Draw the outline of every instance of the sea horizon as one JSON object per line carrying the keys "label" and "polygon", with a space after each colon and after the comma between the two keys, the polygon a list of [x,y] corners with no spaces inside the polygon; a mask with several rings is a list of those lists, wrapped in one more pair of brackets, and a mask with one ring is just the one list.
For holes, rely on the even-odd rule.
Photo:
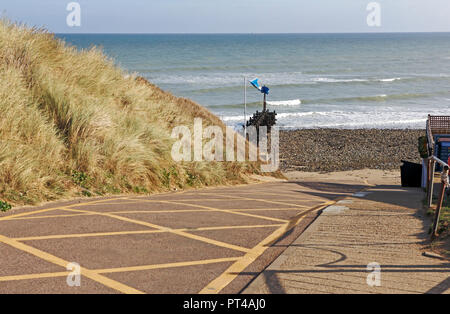
{"label": "sea horizon", "polygon": [[[450,48],[450,32],[355,32],[337,33],[59,33],[54,35],[79,48],[98,46],[124,70],[141,75],[153,83],[177,96],[191,99],[206,107],[230,126],[239,129],[244,122],[243,80],[257,78],[270,89],[268,110],[277,110],[278,125],[285,129],[318,128],[341,128],[345,129],[364,128],[424,128],[427,115],[449,114],[450,96],[450,54],[446,55]],[[247,108],[245,118],[261,108],[261,95],[247,83]]]}
{"label": "sea horizon", "polygon": [[446,33],[450,33],[450,31],[419,31],[397,32],[382,32],[373,31],[369,32],[260,32],[262,33],[256,32],[213,32],[210,33],[206,32],[143,32],[87,32],[54,32],[55,35],[74,35],[72,34],[81,35],[145,35],[209,35],[275,35],[305,35],[309,34],[318,35],[322,34],[326,35],[331,34],[431,34]]}

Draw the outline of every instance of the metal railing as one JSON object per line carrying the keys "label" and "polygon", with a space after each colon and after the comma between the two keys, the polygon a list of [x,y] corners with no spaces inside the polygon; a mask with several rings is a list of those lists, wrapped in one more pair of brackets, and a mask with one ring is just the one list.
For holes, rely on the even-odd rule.
{"label": "metal railing", "polygon": [[436,163],[440,164],[443,168],[441,175],[441,186],[439,191],[438,202],[436,207],[432,230],[431,239],[434,240],[438,235],[438,227],[440,214],[444,197],[446,187],[449,185],[449,177],[448,179],[449,168],[448,164],[434,156],[430,156],[427,161],[427,176],[428,174],[427,183],[427,203],[428,207],[432,206],[433,193],[434,183],[434,178]]}

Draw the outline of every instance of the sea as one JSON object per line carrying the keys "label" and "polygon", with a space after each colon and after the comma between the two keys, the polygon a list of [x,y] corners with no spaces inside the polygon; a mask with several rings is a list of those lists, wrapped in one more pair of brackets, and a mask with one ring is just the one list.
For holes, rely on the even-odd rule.
{"label": "sea", "polygon": [[59,38],[81,49],[98,46],[122,68],[142,76],[163,89],[176,95],[194,100],[218,116],[228,125],[239,129],[254,112],[262,109],[262,94],[248,82],[258,77],[260,84],[269,87],[268,109],[277,113],[277,125],[286,129],[315,128],[340,128],[344,129],[365,128],[424,128],[427,115],[450,115],[450,33],[359,33],[355,34],[57,34]]}

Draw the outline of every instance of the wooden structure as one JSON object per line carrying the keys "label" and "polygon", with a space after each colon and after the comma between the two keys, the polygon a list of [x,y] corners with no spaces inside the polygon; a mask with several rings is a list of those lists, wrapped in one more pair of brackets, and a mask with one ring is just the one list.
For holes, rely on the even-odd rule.
{"label": "wooden structure", "polygon": [[450,138],[450,116],[434,116],[428,115],[427,123],[426,127],[426,131],[428,143],[429,155],[437,155],[436,145],[436,141],[439,141],[439,137],[445,137]]}
{"label": "wooden structure", "polygon": [[256,111],[246,124],[247,128],[249,126],[255,126],[259,137],[259,127],[262,126],[266,126],[267,128],[267,133],[270,133],[271,129],[272,126],[276,124],[276,113],[274,110],[273,112],[266,110],[261,111],[263,112]]}
{"label": "wooden structure", "polygon": [[267,133],[271,133],[271,129],[276,123],[276,117],[277,113],[275,111],[271,111],[267,110],[267,103],[266,98],[269,89],[264,85],[261,90],[263,94],[263,108],[262,112],[256,111],[250,119],[246,123],[246,127],[255,126],[257,131],[258,143],[259,145],[259,126],[263,126],[267,127]]}
{"label": "wooden structure", "polygon": [[445,189],[449,186],[448,177],[449,167],[447,163],[450,155],[450,116],[434,116],[428,115],[426,130],[428,153],[429,157],[427,161],[427,172],[428,176],[427,181],[427,203],[428,207],[432,207],[432,203],[434,184],[434,175],[436,170],[441,171],[441,183],[438,195],[438,200],[433,223],[431,239],[434,240],[438,235],[438,223],[444,197]]}

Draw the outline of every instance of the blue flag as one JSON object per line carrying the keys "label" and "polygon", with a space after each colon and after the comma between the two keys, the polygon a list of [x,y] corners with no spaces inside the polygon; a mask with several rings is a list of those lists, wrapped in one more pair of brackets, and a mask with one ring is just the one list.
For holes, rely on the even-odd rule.
{"label": "blue flag", "polygon": [[252,81],[250,81],[251,84],[262,93],[268,95],[269,93],[269,88],[266,86],[260,86],[257,78]]}
{"label": "blue flag", "polygon": [[258,79],[257,78],[252,81],[249,82],[257,89],[261,91],[261,87],[258,82]]}

